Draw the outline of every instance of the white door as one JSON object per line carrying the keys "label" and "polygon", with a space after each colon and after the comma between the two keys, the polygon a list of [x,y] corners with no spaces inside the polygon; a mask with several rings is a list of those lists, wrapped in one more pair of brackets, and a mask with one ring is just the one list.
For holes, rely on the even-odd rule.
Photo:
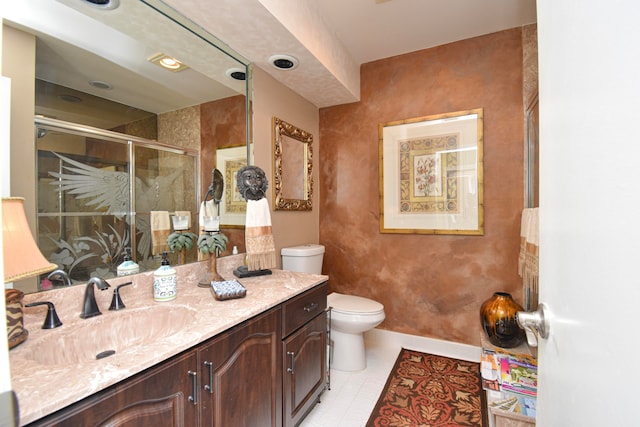
{"label": "white door", "polygon": [[588,426],[640,426],[640,331],[638,303],[640,299],[640,23],[640,3],[630,0],[537,0],[538,14],[540,105],[540,257],[540,301],[547,304],[550,314],[550,337],[539,344],[539,367],[538,427]]}

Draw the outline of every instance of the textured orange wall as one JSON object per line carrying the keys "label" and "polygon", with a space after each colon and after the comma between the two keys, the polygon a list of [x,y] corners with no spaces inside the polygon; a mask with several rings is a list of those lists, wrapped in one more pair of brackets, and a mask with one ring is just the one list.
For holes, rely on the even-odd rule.
{"label": "textured orange wall", "polygon": [[[521,288],[517,270],[520,216],[523,205],[523,143],[522,40],[520,29],[513,29],[451,44],[364,64],[361,71],[361,102],[320,109],[320,180],[322,187],[320,202],[320,243],[326,246],[323,272],[330,277],[330,290],[373,298],[385,305],[386,319],[379,328],[475,345],[480,345],[479,307],[495,291],[508,291],[521,303]],[[484,108],[484,184],[485,236],[458,236],[379,234],[378,123],[480,107]]]}
{"label": "textured orange wall", "polygon": [[[275,242],[278,269],[281,265],[281,248],[295,246],[310,243],[319,243],[319,195],[322,190],[319,184],[319,159],[318,154],[321,148],[321,144],[318,139],[319,135],[319,119],[318,108],[310,102],[276,80],[269,74],[255,66],[252,73],[253,101],[253,132],[255,164],[264,170],[269,181],[268,198],[271,209],[271,217]],[[277,117],[313,135],[313,186],[312,203],[313,209],[309,211],[296,211],[274,210],[274,194],[272,128],[273,117]]]}

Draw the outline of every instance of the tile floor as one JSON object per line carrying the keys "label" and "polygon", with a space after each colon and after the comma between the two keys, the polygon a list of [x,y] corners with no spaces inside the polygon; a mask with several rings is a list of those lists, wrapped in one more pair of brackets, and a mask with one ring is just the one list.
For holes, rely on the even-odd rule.
{"label": "tile floor", "polygon": [[367,366],[364,370],[355,372],[344,372],[331,370],[331,389],[324,392],[320,398],[321,402],[317,404],[302,422],[299,427],[364,427],[376,403],[402,347],[433,354],[437,354],[472,361],[479,362],[480,356],[480,348],[472,346],[383,331],[375,329],[365,334]]}
{"label": "tile floor", "polygon": [[367,342],[367,366],[365,370],[354,372],[344,372],[331,370],[331,389],[325,391],[321,397],[321,402],[317,404],[300,425],[300,427],[361,427],[365,426],[383,388],[400,351],[401,347],[394,343],[384,344],[377,342],[371,343]]}

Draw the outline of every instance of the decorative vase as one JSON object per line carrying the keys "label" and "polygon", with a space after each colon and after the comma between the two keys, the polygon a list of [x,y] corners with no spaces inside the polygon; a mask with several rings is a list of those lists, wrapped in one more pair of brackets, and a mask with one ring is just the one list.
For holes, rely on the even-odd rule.
{"label": "decorative vase", "polygon": [[480,312],[480,316],[483,329],[491,344],[503,348],[511,348],[516,347],[524,341],[525,337],[525,331],[518,326],[516,318],[516,312],[525,310],[512,297],[509,293],[501,292],[495,292],[492,297],[487,300],[481,305]]}

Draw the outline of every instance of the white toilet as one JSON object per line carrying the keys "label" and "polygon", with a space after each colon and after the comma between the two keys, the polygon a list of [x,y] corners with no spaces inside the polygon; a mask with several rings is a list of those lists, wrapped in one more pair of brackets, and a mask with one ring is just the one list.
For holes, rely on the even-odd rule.
{"label": "white toilet", "polygon": [[[327,296],[327,303],[331,309],[331,340],[333,344],[333,355],[331,368],[342,371],[356,371],[366,368],[366,358],[363,333],[372,329],[379,325],[385,319],[384,306],[377,302],[366,298],[333,292]],[[283,270],[321,274],[324,246],[312,244],[281,249]]]}
{"label": "white toilet", "polygon": [[366,369],[366,357],[363,333],[376,327],[385,319],[384,306],[378,302],[367,298],[342,294],[334,292],[328,295],[327,303],[331,309],[331,339],[333,343],[333,353],[332,368],[342,371],[354,371]]}

